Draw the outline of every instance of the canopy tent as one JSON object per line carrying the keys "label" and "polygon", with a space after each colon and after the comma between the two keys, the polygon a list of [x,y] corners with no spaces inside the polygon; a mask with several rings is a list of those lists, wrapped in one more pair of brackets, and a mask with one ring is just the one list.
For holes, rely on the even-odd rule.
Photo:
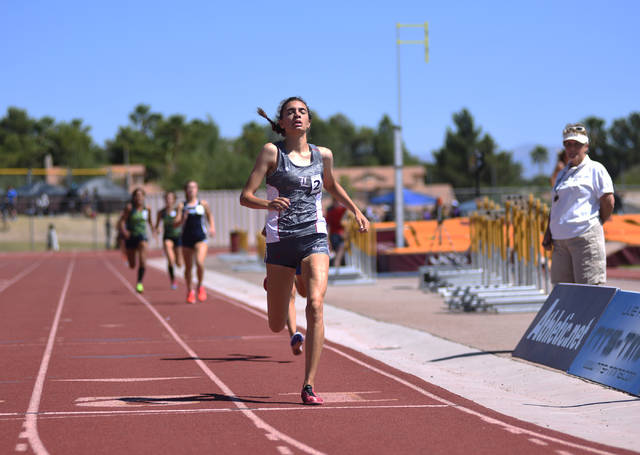
{"label": "canopy tent", "polygon": [[477,204],[475,199],[470,199],[472,200],[469,200],[459,204],[458,208],[461,216],[467,216],[471,213],[478,210]]}
{"label": "canopy tent", "polygon": [[[428,195],[416,192],[403,188],[403,195],[404,205],[409,206],[413,206],[434,205],[436,202],[436,198]],[[391,191],[391,192],[375,197],[370,200],[371,204],[395,204],[395,191]]]}
{"label": "canopy tent", "polygon": [[38,197],[43,194],[47,194],[47,196],[64,196],[67,192],[66,188],[56,185],[48,184],[42,181],[38,181],[33,183],[25,185],[17,189],[18,197]]}
{"label": "canopy tent", "polygon": [[129,193],[123,188],[112,182],[109,178],[103,177],[97,177],[86,181],[78,186],[76,192],[80,195],[87,191],[91,195],[97,194],[98,197],[105,199],[112,199],[125,200],[130,197]]}

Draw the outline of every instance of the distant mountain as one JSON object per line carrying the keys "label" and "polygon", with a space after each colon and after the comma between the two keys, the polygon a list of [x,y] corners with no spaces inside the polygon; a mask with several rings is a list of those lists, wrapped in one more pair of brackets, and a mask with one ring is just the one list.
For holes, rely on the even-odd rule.
{"label": "distant mountain", "polygon": [[533,163],[530,156],[530,152],[538,145],[542,145],[547,148],[549,155],[549,160],[544,166],[544,170],[545,174],[550,176],[555,166],[557,155],[560,151],[560,147],[534,143],[530,144],[523,144],[510,148],[505,149],[512,152],[514,161],[519,162],[523,168],[523,178],[531,178],[535,176],[539,173],[539,166]]}

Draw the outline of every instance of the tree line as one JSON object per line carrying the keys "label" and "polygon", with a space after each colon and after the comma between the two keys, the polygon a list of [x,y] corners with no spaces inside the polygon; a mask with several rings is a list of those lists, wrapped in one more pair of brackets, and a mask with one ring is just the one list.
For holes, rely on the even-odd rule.
{"label": "tree line", "polygon": [[[166,116],[153,111],[149,105],[139,104],[131,111],[126,125],[120,126],[114,137],[106,140],[104,146],[97,145],[91,136],[90,127],[80,119],[62,123],[47,115],[39,119],[30,117],[25,109],[10,107],[0,121],[0,168],[42,167],[46,155],[51,154],[55,165],[76,168],[90,168],[110,164],[137,163],[145,165],[147,172],[146,179],[158,183],[166,188],[180,188],[185,181],[191,179],[199,181],[204,189],[225,189],[240,188],[244,183],[263,144],[281,139],[267,125],[253,121],[244,124],[238,138],[223,138],[213,118],[187,120],[182,114]],[[447,129],[444,145],[433,153],[434,163],[425,163],[403,148],[404,162],[408,165],[423,164],[427,169],[427,180],[431,183],[450,183],[455,187],[472,187],[478,181],[484,186],[508,186],[529,183],[522,178],[522,165],[515,162],[510,151],[500,150],[491,135],[482,131],[468,110],[463,109],[453,115],[453,126]],[[335,167],[393,165],[394,124],[388,115],[383,115],[376,127],[357,126],[342,113],[323,119],[315,113],[309,137],[310,142],[326,146],[334,152]],[[591,153],[594,159],[603,163],[616,181],[640,184],[640,137],[640,113],[632,113],[628,117],[617,119],[607,128],[603,119],[588,117],[585,122],[591,134]],[[531,152],[533,162],[545,162],[549,154],[539,146]]]}

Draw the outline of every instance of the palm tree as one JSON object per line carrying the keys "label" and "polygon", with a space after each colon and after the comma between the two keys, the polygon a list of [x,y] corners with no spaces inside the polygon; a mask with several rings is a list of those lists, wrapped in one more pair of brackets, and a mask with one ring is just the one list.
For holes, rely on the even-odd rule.
{"label": "palm tree", "polygon": [[540,145],[536,145],[532,151],[531,149],[530,155],[531,159],[534,164],[538,164],[539,168],[539,175],[544,175],[544,164],[548,162],[549,157],[547,148]]}

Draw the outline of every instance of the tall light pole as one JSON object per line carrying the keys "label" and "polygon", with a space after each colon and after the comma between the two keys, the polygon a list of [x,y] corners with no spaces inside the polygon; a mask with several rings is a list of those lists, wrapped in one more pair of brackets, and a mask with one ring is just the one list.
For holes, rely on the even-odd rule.
{"label": "tall light pole", "polygon": [[[403,165],[402,142],[401,88],[401,75],[400,52],[400,46],[404,44],[424,44],[425,48],[425,61],[428,62],[428,22],[422,24],[396,24],[397,65],[398,114],[397,123],[394,128],[394,143],[395,197],[395,213],[396,229],[395,233],[396,241],[396,247],[404,247],[404,209],[403,186]],[[424,40],[400,40],[400,28],[424,28]]]}

